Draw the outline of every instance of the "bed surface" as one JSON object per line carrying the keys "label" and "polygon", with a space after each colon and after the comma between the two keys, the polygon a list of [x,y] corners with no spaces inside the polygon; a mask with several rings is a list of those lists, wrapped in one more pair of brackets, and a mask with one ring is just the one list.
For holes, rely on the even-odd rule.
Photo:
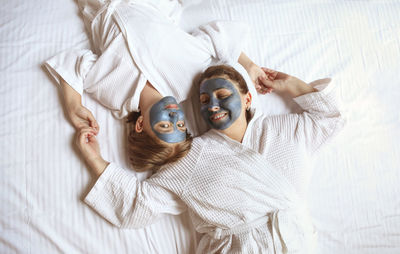
{"label": "bed surface", "polygon": [[[240,20],[249,23],[251,30],[245,52],[260,65],[286,72],[309,82],[319,78],[332,77],[341,108],[347,120],[347,124],[343,131],[321,151],[314,163],[314,174],[310,184],[309,205],[319,236],[319,253],[329,254],[344,253],[400,253],[400,76],[400,3],[396,1],[345,1],[211,0],[183,0],[184,9],[180,25],[187,31],[214,19]],[[78,156],[73,144],[74,130],[66,118],[58,89],[42,67],[43,61],[63,50],[90,47],[75,1],[69,0],[37,1],[2,1],[0,16],[0,152],[0,253],[193,253],[195,237],[187,214],[179,216],[166,216],[147,228],[136,230],[119,230],[107,222],[83,203],[82,199],[94,183],[84,163]],[[103,156],[128,168],[124,147],[124,125],[91,98],[84,96],[84,104],[94,113],[101,127],[99,138]],[[264,111],[269,114],[288,113],[297,106],[274,95],[267,95],[260,98]]]}

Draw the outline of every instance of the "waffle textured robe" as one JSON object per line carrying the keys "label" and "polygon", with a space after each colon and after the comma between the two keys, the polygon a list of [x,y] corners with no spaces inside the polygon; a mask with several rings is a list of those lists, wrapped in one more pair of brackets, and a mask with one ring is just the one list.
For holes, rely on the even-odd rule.
{"label": "waffle textured robe", "polygon": [[342,127],[343,120],[326,88],[325,90],[304,95],[294,99],[305,111],[301,114],[292,114],[276,116],[266,116],[256,112],[249,123],[242,144],[233,140],[215,130],[211,130],[201,136],[194,139],[191,149],[187,156],[176,163],[165,166],[150,178],[140,182],[135,178],[134,174],[112,163],[106,168],[84,201],[110,222],[120,227],[136,228],[148,225],[165,213],[178,215],[187,208],[196,230],[203,234],[196,253],[313,253],[316,236],[304,201],[305,190],[310,176],[310,171],[307,162],[313,153]]}
{"label": "waffle textured robe", "polygon": [[[116,0],[103,2],[96,0],[80,0],[78,3],[83,15],[86,26],[90,32],[93,50],[69,50],[61,53],[46,61],[45,65],[56,81],[61,77],[80,94],[85,91],[113,112],[116,117],[121,118],[126,116],[129,112],[138,111],[140,94],[147,80],[164,96],[174,96],[180,103],[193,96],[191,91],[194,77],[214,63],[221,62],[231,65],[241,73],[247,81],[251,82],[246,71],[237,61],[244,45],[248,27],[243,23],[228,21],[216,21],[200,27],[190,34],[182,30],[176,23],[179,18],[181,7],[178,1],[157,0],[147,1],[124,1]],[[189,130],[196,129],[196,124],[190,125],[197,120],[190,117],[194,117],[192,101],[188,100],[183,106],[189,122]],[[255,95],[255,89],[251,87],[252,91]]]}

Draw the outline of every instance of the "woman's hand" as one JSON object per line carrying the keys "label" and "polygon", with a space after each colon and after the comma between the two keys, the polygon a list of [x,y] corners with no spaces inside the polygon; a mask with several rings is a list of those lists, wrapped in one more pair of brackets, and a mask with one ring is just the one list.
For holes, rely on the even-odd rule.
{"label": "woman's hand", "polygon": [[77,133],[76,140],[76,144],[80,152],[87,163],[93,172],[97,177],[101,175],[109,163],[102,158],[99,145],[95,135],[95,129],[86,127],[81,129]]}
{"label": "woman's hand", "polygon": [[81,129],[90,127],[93,128],[95,135],[97,135],[99,131],[99,126],[96,120],[90,110],[80,104],[75,104],[71,105],[67,105],[67,113],[72,123],[76,130],[80,130]]}
{"label": "woman's hand", "polygon": [[293,76],[280,72],[266,68],[262,67],[262,69],[267,76],[267,78],[262,76],[259,78],[260,84],[265,89],[271,89],[271,90],[279,93],[286,94],[290,95],[292,98],[297,97],[304,94],[313,92],[318,91],[303,81]]}

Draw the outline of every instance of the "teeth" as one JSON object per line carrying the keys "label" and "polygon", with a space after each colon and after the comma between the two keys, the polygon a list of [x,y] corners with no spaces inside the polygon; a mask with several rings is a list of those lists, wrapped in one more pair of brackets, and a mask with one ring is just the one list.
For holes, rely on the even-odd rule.
{"label": "teeth", "polygon": [[218,120],[222,118],[227,114],[225,113],[222,113],[214,115],[210,118],[213,120]]}

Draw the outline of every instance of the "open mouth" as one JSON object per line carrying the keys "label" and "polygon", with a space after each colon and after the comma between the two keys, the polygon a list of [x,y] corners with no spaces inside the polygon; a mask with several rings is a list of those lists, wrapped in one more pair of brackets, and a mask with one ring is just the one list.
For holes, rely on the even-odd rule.
{"label": "open mouth", "polygon": [[166,109],[179,109],[178,105],[176,104],[168,104],[170,105],[166,105],[165,108]]}
{"label": "open mouth", "polygon": [[228,113],[227,112],[223,112],[221,113],[217,113],[212,115],[210,118],[211,121],[215,121],[215,122],[223,119],[227,117]]}

